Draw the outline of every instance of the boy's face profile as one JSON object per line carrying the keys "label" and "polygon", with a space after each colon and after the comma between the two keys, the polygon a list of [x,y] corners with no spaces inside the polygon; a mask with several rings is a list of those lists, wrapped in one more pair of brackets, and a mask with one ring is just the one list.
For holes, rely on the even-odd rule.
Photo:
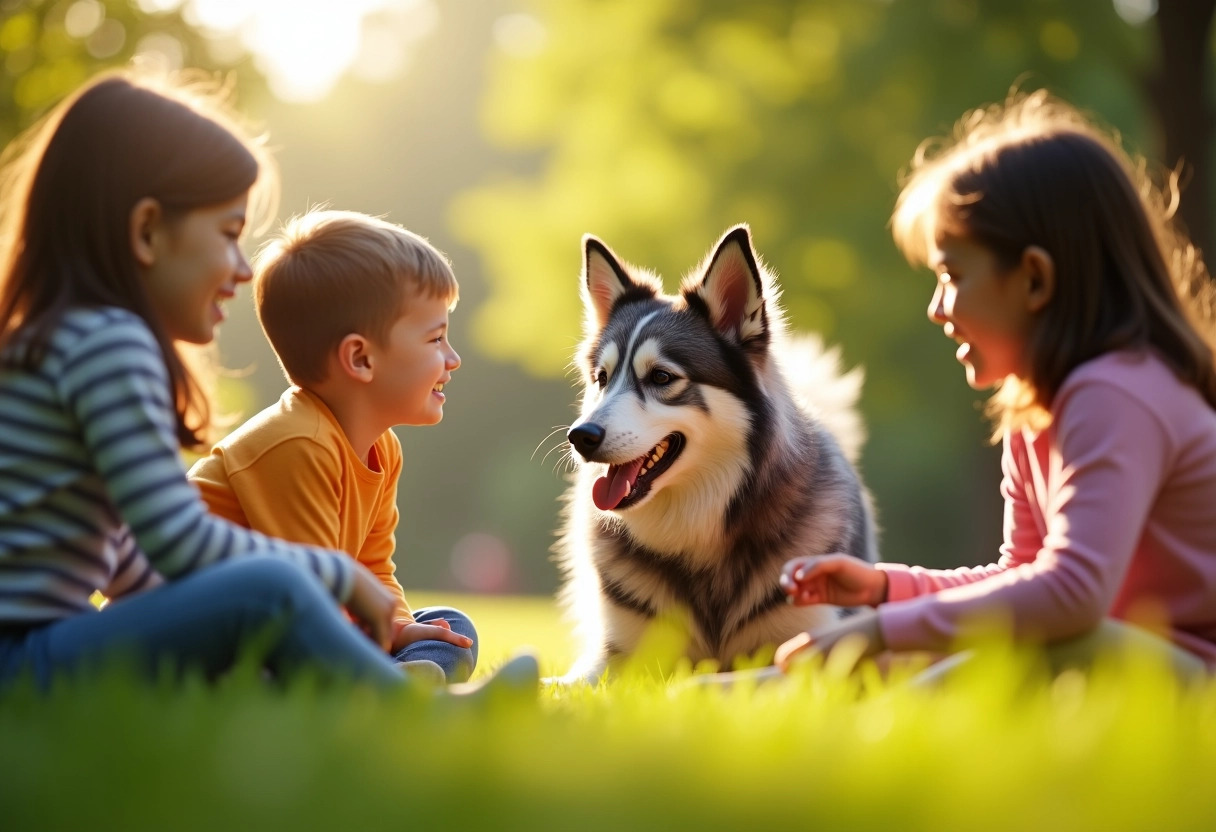
{"label": "boy's face profile", "polygon": [[389,424],[422,425],[435,424],[442,420],[445,395],[442,389],[462,362],[448,340],[449,298],[415,295],[408,300],[405,310],[391,327],[384,343],[374,345],[374,370],[372,398],[379,413]]}

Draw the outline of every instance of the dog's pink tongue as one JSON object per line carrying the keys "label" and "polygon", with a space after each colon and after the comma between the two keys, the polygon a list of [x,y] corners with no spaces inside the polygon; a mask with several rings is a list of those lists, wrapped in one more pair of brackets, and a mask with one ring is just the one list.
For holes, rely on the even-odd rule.
{"label": "dog's pink tongue", "polygon": [[615,508],[625,497],[631,487],[635,482],[645,457],[643,457],[621,466],[610,466],[607,475],[598,479],[593,485],[592,494],[594,503],[600,510],[609,511]]}

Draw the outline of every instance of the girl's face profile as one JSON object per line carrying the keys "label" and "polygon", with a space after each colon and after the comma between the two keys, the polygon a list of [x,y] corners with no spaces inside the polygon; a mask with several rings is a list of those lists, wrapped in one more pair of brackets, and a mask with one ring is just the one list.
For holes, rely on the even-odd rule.
{"label": "girl's face profile", "polygon": [[942,326],[946,335],[958,344],[956,358],[965,366],[968,384],[976,390],[989,388],[1011,375],[1025,377],[1027,362],[1026,350],[1032,317],[1024,295],[1029,283],[1022,264],[1004,270],[990,250],[968,237],[941,233],[929,251],[929,262],[938,278],[927,312],[931,321]]}
{"label": "girl's face profile", "polygon": [[169,338],[195,344],[209,343],[213,339],[215,328],[225,317],[223,304],[234,296],[238,285],[251,279],[251,269],[239,245],[245,222],[248,198],[247,193],[227,202],[192,210],[181,217],[166,221],[162,218],[150,233],[151,262],[143,268],[143,280],[154,312]]}

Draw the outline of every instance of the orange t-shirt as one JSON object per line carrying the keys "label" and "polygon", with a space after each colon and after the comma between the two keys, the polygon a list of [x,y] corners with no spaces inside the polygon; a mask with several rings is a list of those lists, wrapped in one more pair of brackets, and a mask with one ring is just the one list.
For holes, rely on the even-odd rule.
{"label": "orange t-shirt", "polygon": [[403,591],[394,574],[395,531],[399,517],[396,501],[397,483],[402,467],[401,443],[390,429],[378,438],[370,450],[367,465],[357,457],[341,427],[327,406],[316,395],[293,385],[274,404],[257,414],[220,442],[191,468],[189,476],[214,514],[273,537],[345,551],[371,570],[397,599],[396,622],[414,622]]}

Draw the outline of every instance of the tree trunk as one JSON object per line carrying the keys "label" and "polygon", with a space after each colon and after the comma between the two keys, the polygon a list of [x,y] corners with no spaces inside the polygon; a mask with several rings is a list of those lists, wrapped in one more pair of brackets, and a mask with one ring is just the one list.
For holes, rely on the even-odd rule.
{"label": "tree trunk", "polygon": [[1161,61],[1158,74],[1149,81],[1150,100],[1157,111],[1164,137],[1164,163],[1172,166],[1183,160],[1184,186],[1178,214],[1194,243],[1203,253],[1211,268],[1216,230],[1213,226],[1211,153],[1214,119],[1208,91],[1210,32],[1216,0],[1160,0],[1156,23]]}

